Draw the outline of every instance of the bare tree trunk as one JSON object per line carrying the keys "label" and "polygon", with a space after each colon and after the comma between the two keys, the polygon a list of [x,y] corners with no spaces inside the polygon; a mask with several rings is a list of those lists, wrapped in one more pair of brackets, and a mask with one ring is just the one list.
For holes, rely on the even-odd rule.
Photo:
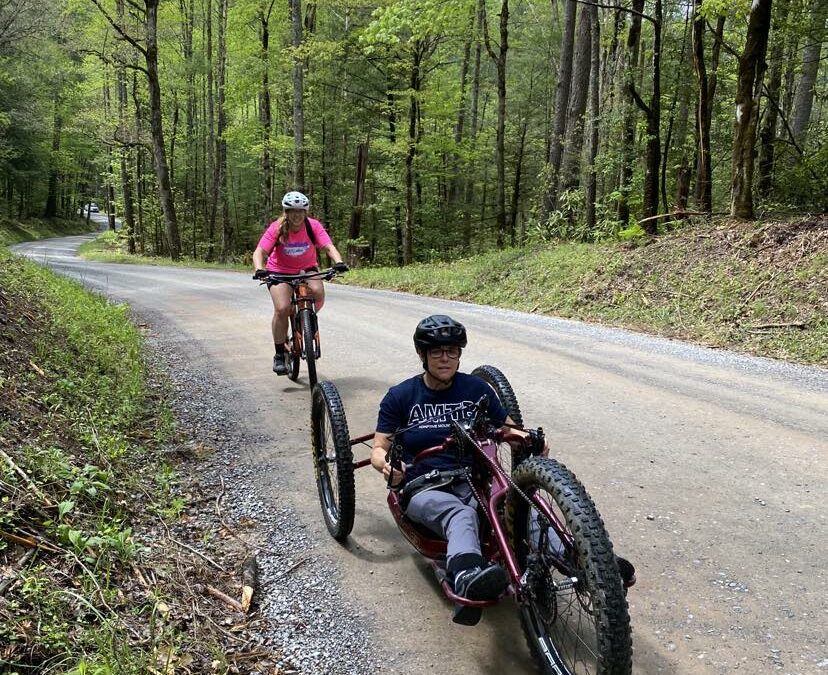
{"label": "bare tree trunk", "polygon": [[57,214],[58,193],[59,187],[58,154],[60,150],[63,119],[60,109],[60,96],[58,92],[54,92],[53,109],[52,143],[51,146],[52,153],[49,163],[48,189],[46,202],[44,210],[44,218],[54,218]]}
{"label": "bare tree trunk", "polygon": [[[208,134],[206,150],[207,157],[205,183],[209,180],[215,182],[216,168],[216,159],[215,122],[213,74],[212,0],[206,0],[205,18],[206,24],[206,80],[207,118]],[[206,258],[209,262],[215,258],[215,229],[218,198],[215,189],[211,189],[209,199],[209,212],[207,216],[208,226],[208,242]]]}
{"label": "bare tree trunk", "polygon": [[739,74],[737,84],[733,150],[731,190],[731,216],[749,219],[753,219],[753,201],[752,197],[755,141],[759,99],[763,74],[766,66],[765,57],[769,33],[772,0],[755,0],[751,7],[745,45],[739,64]]}
{"label": "bare tree trunk", "polygon": [[[592,25],[592,10],[594,6],[586,5],[581,10],[575,39],[574,70],[567,113],[566,140],[560,174],[560,192],[564,193],[578,188],[580,182],[581,158],[583,149],[584,131],[584,119],[589,91],[592,51],[591,39]],[[571,223],[578,216],[571,208],[567,215]]]}
{"label": "bare tree trunk", "polygon": [[589,117],[588,170],[585,197],[585,209],[586,229],[589,234],[595,232],[597,223],[596,212],[597,188],[596,158],[598,154],[599,140],[600,94],[600,85],[602,77],[600,66],[600,22],[597,7],[592,6],[589,13],[591,20],[591,52]]}
{"label": "bare tree trunk", "polygon": [[765,107],[763,123],[760,132],[759,175],[757,183],[757,192],[763,197],[769,197],[772,189],[775,158],[775,145],[777,134],[778,112],[777,103],[782,82],[782,62],[784,51],[784,37],[780,32],[786,23],[789,6],[788,0],[778,0],[774,13],[777,17],[772,29],[774,38],[769,60],[770,70],[766,93],[769,104]]}
{"label": "bare tree trunk", "polygon": [[[515,163],[515,172],[508,224],[508,230],[510,238],[510,246],[514,247],[516,243],[516,226],[518,217],[523,164],[528,126],[528,115],[522,121],[520,128],[520,134],[518,144],[518,148]],[[523,245],[523,238],[521,237],[520,244]]]}
{"label": "bare tree trunk", "polygon": [[176,260],[180,258],[181,246],[177,219],[169,175],[163,131],[161,95],[158,66],[157,22],[158,0],[146,0],[146,57],[150,110],[150,117],[156,173],[167,241],[171,259]]}
{"label": "bare tree trunk", "polygon": [[[475,35],[476,41],[472,82],[472,101],[471,105],[469,139],[472,151],[475,150],[479,124],[478,120],[482,47],[479,38],[484,26],[485,0],[478,0],[477,7],[477,22]],[[463,214],[462,241],[464,249],[468,249],[471,244],[472,233],[471,214],[472,203],[474,198],[475,182],[474,174],[475,163],[473,159],[467,166],[465,182],[465,192],[463,202]]]}
{"label": "bare tree trunk", "polygon": [[694,67],[697,79],[698,97],[696,117],[697,127],[697,150],[698,156],[696,186],[696,194],[699,210],[706,212],[712,212],[712,198],[710,140],[710,106],[707,74],[704,53],[704,39],[705,21],[700,12],[701,0],[694,0],[693,44],[694,60]]}
{"label": "bare tree trunk", "polygon": [[458,106],[454,137],[455,150],[449,154],[449,164],[451,179],[451,183],[447,200],[452,207],[456,205],[461,190],[462,180],[457,151],[463,140],[466,116],[468,73],[471,54],[471,45],[475,27],[476,17],[476,12],[471,16],[470,37],[465,41],[460,77],[460,100]]}
{"label": "bare tree trunk", "polygon": [[488,34],[488,27],[483,28],[486,47],[490,57],[496,64],[498,100],[496,130],[496,144],[495,161],[497,174],[496,183],[496,207],[497,211],[496,234],[497,247],[502,248],[504,244],[504,238],[507,233],[505,187],[505,128],[506,106],[506,73],[508,42],[508,29],[509,9],[508,0],[501,0],[501,6],[499,26],[500,45],[497,54],[491,47]]}
{"label": "bare tree trunk", "polygon": [[227,179],[227,146],[225,135],[227,125],[226,112],[226,77],[227,55],[226,35],[228,20],[228,0],[219,0],[218,32],[217,43],[218,50],[217,95],[217,130],[216,163],[216,180],[215,185],[218,201],[221,206],[222,218],[222,261],[228,261],[232,253],[233,245],[233,232],[229,214]]}
{"label": "bare tree trunk", "polygon": [[629,201],[629,195],[636,157],[634,144],[636,120],[634,97],[633,98],[636,65],[640,55],[641,16],[644,6],[644,0],[633,0],[631,23],[628,35],[626,52],[625,73],[626,90],[631,100],[624,103],[624,126],[623,130],[621,167],[619,184],[618,219],[624,228],[628,222],[630,216]]}
{"label": "bare tree trunk", "polygon": [[304,120],[304,64],[298,53],[302,45],[303,29],[301,0],[290,0],[290,8],[292,32],[292,44],[294,49],[293,66],[293,125],[294,147],[294,189],[305,191],[305,177]]}
{"label": "bare tree trunk", "polygon": [[555,118],[550,147],[543,204],[541,214],[541,223],[548,223],[550,214],[557,208],[559,171],[562,158],[567,119],[566,118],[571,86],[577,4],[576,0],[564,0],[564,20],[562,32],[561,47],[555,102]]}
{"label": "bare tree trunk", "polygon": [[791,125],[794,138],[800,148],[804,147],[807,130],[810,119],[815,92],[815,84],[820,61],[821,46],[826,33],[825,19],[826,13],[824,0],[812,0],[811,11],[811,26],[803,54],[801,78],[797,87],[793,105],[793,114]]}
{"label": "bare tree trunk", "polygon": [[260,120],[262,127],[262,223],[267,223],[273,215],[273,175],[271,153],[272,109],[269,81],[269,20],[273,5],[273,0],[267,3],[267,7],[263,6],[259,15],[261,46],[262,76],[262,86],[259,98]]}
{"label": "bare tree trunk", "polygon": [[348,261],[351,266],[359,266],[362,261],[370,258],[370,246],[357,242],[361,235],[361,227],[364,213],[365,181],[367,173],[368,151],[369,147],[367,141],[358,144],[357,151],[354,202],[348,236]]}
{"label": "bare tree trunk", "polygon": [[404,164],[405,198],[405,219],[403,231],[403,264],[407,265],[413,262],[414,204],[413,195],[414,186],[413,165],[417,149],[418,94],[421,84],[421,66],[422,52],[424,48],[422,41],[418,40],[413,48],[409,85],[410,94],[409,99],[408,140]]}

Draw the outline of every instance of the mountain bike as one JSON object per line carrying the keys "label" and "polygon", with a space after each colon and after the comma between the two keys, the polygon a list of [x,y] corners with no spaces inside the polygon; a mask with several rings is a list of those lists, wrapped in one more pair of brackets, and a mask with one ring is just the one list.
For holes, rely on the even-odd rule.
{"label": "mountain bike", "polygon": [[301,361],[306,360],[311,390],[317,382],[316,362],[321,356],[321,349],[314,295],[308,283],[309,279],[321,279],[328,282],[338,274],[333,268],[327,270],[306,272],[298,274],[284,274],[272,272],[261,279],[261,283],[271,285],[282,283],[290,284],[292,288],[292,310],[289,320],[288,333],[285,346],[288,376],[293,382],[298,379]]}
{"label": "mountain bike", "polygon": [[[495,427],[486,416],[486,397],[453,415],[451,433],[442,444],[419,452],[414,464],[433,454],[451,452],[464,472],[479,505],[481,550],[486,561],[498,563],[507,571],[510,582],[504,595],[496,601],[476,601],[456,596],[446,570],[446,541],[406,517],[399,489],[389,488],[387,504],[400,532],[431,565],[444,595],[457,605],[485,608],[509,596],[516,601],[526,642],[541,671],[547,675],[628,675],[632,668],[632,643],[626,591],[635,581],[634,574],[623,568],[624,560],[616,557],[601,517],[586,490],[571,471],[559,461],[543,456],[544,430],[524,428],[514,392],[503,374],[494,366],[482,366],[472,372],[490,383],[516,425],[507,425],[508,431]],[[323,380],[312,392],[311,435],[313,462],[324,520],[332,537],[344,542],[353,527],[355,508],[354,470],[371,464],[369,458],[355,461],[352,448],[360,443],[370,447],[373,433],[350,439],[344,407],[335,384]],[[399,462],[392,447],[389,463]],[[528,433],[525,437],[512,429]]]}

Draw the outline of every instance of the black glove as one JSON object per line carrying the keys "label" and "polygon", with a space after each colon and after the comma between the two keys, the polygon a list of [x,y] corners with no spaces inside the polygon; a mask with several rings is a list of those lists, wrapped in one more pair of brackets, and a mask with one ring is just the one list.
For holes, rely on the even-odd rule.
{"label": "black glove", "polygon": [[253,279],[257,280],[261,280],[267,278],[270,273],[267,269],[257,269],[253,275]]}
{"label": "black glove", "polygon": [[336,262],[338,263],[334,263],[333,268],[336,272],[340,273],[344,273],[348,271],[349,269],[348,265],[344,262]]}

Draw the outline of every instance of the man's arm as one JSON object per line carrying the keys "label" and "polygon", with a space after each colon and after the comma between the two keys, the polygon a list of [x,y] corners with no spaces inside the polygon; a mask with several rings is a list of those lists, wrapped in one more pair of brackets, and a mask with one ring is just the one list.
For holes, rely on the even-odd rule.
{"label": "man's arm", "polygon": [[[373,447],[371,457],[371,464],[376,470],[382,473],[386,481],[388,481],[392,468],[386,458],[391,448],[391,439],[389,434],[376,431],[374,436]],[[394,468],[394,479],[391,484],[396,485],[400,483],[405,473],[405,468],[403,464],[400,468]]]}

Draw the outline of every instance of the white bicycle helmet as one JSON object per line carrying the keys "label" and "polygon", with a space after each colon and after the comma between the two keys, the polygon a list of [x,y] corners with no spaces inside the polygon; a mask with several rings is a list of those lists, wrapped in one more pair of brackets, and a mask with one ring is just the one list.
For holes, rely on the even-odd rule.
{"label": "white bicycle helmet", "polygon": [[309,206],[309,200],[303,193],[296,191],[290,191],[285,194],[281,202],[284,209],[301,209],[308,210]]}

